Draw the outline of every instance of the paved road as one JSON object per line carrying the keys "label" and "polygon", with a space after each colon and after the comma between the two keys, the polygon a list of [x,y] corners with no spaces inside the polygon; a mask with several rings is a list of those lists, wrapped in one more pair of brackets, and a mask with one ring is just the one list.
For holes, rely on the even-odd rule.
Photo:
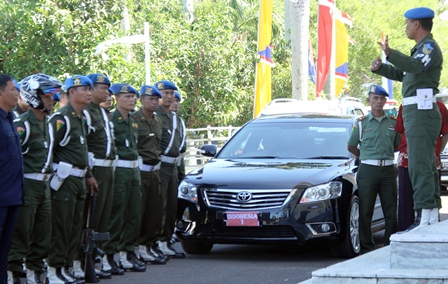
{"label": "paved road", "polygon": [[[172,259],[165,265],[147,265],[147,271],[143,273],[129,272],[120,277],[117,276],[110,280],[104,280],[100,283],[110,284],[123,283],[165,283],[224,284],[237,284],[284,283],[297,283],[311,278],[312,271],[343,261],[332,257],[328,248],[324,246],[300,247],[237,245],[216,245],[208,255],[187,255],[186,259]],[[448,192],[444,191],[442,195],[442,201],[445,206],[441,211],[441,220],[448,220]],[[373,234],[378,247],[382,246],[383,231]],[[181,250],[180,244],[176,243],[175,248]]]}
{"label": "paved road", "polygon": [[[184,259],[172,259],[165,265],[148,265],[145,273],[128,272],[123,276],[115,276],[109,280],[101,280],[105,284],[131,283],[178,284],[229,284],[294,283],[298,283],[311,278],[311,272],[343,261],[343,259],[333,258],[328,248],[324,246],[295,247],[259,245],[216,245],[208,255],[189,255]],[[448,192],[443,192],[442,201],[445,206],[441,211],[442,220],[448,220]],[[383,231],[373,234],[378,247],[382,246]],[[175,243],[174,248],[181,250],[180,243]],[[22,283],[26,283],[22,277]]]}

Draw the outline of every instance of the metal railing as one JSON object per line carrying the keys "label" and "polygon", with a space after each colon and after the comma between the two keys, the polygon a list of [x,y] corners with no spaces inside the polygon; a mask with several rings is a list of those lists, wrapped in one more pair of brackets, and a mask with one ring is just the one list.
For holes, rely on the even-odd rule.
{"label": "metal railing", "polygon": [[220,127],[216,127],[208,126],[204,128],[186,129],[186,136],[187,134],[186,143],[187,147],[184,162],[185,160],[186,173],[196,168],[202,167],[210,158],[200,155],[200,149],[203,145],[208,144],[215,144],[219,148],[237,131],[241,127],[230,126]]}

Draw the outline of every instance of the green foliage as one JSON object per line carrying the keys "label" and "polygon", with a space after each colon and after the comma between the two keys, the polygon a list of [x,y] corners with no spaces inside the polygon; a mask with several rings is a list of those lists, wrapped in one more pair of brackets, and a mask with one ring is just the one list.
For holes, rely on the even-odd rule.
{"label": "green foliage", "polygon": [[[349,94],[356,97],[364,97],[367,89],[367,85],[374,83],[381,84],[381,77],[370,72],[371,63],[376,57],[381,56],[381,49],[377,42],[381,40],[382,32],[388,35],[390,47],[399,51],[405,54],[409,54],[415,42],[407,38],[405,32],[405,23],[404,12],[411,8],[424,6],[432,8],[438,14],[444,10],[441,1],[433,0],[417,0],[397,1],[392,4],[390,1],[383,0],[359,1],[342,0],[337,2],[338,9],[347,13],[354,19],[353,28],[348,28],[349,36],[354,39],[356,43],[349,46],[349,80],[347,84]],[[442,50],[447,46],[448,42],[448,29],[446,23],[443,23],[440,18],[436,16],[432,33]],[[401,82],[394,82],[394,98],[401,100]],[[447,72],[442,72],[440,88],[448,86],[448,76]],[[445,59],[444,70],[447,70],[447,61]]]}
{"label": "green foliage", "polygon": [[[144,22],[150,22],[151,83],[164,79],[173,80],[180,88],[183,98],[181,112],[189,127],[240,125],[252,118],[253,106],[255,65],[258,61],[257,44],[259,0],[211,0],[195,1],[194,21],[190,24],[185,21],[181,0],[86,0],[81,2],[73,0],[36,0],[32,1],[10,0],[0,2],[0,25],[4,28],[0,38],[0,72],[10,74],[19,79],[36,72],[48,73],[64,80],[68,75],[98,72],[108,75],[113,83],[127,82],[138,88],[145,83],[145,52],[143,44],[115,44],[102,54],[95,54],[96,46],[104,41],[144,33]],[[414,44],[404,35],[404,12],[411,7],[426,6],[433,8],[438,14],[446,8],[437,0],[413,0],[392,2],[383,0],[356,1],[338,0],[338,8],[355,18],[353,28],[349,28],[349,35],[357,42],[349,47],[349,80],[347,84],[348,93],[361,98],[368,83],[380,83],[381,78],[369,71],[371,61],[380,54],[380,49],[376,42],[381,39],[382,30],[388,34],[391,47],[407,54]],[[272,69],[272,98],[292,97],[291,48],[284,38],[283,1],[275,0],[274,5],[272,44],[274,48],[273,57],[277,67]],[[436,17],[433,34],[443,50],[448,43],[447,31],[448,26]],[[317,23],[317,1],[312,1],[310,15],[310,38],[312,43],[316,43]],[[443,71],[440,87],[448,87],[448,73]],[[400,98],[401,84],[395,83],[395,97]],[[311,98],[314,93],[314,85],[309,83]],[[123,29],[123,22],[129,23],[128,28]]]}

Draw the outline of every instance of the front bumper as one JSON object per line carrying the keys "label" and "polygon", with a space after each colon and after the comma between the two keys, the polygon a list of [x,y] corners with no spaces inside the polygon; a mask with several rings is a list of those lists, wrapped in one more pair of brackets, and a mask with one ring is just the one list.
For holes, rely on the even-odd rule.
{"label": "front bumper", "polygon": [[329,200],[302,204],[297,203],[293,200],[284,207],[250,211],[244,209],[240,212],[247,212],[256,213],[258,217],[258,226],[229,226],[227,220],[227,212],[236,210],[228,210],[217,208],[210,208],[201,203],[199,210],[196,205],[185,200],[179,199],[179,219],[176,232],[180,239],[190,241],[198,241],[212,243],[282,243],[286,242],[303,243],[316,239],[324,238],[338,240],[340,240],[341,224],[345,219],[340,216],[346,216],[346,212],[340,212],[338,208],[346,208],[340,205],[341,198]]}

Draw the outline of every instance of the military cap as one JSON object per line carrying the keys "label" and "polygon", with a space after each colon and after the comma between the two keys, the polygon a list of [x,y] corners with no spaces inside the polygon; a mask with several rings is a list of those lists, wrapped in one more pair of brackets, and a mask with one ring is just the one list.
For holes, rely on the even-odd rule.
{"label": "military cap", "polygon": [[20,85],[14,78],[12,81],[15,85],[16,89],[20,92]]}
{"label": "military cap", "polygon": [[428,8],[424,7],[417,7],[419,8],[414,8],[409,10],[404,13],[404,15],[406,18],[415,20],[422,19],[433,19],[434,17],[434,11]]}
{"label": "military cap", "polygon": [[137,96],[139,95],[137,90],[132,86],[128,84],[124,83],[119,83],[121,84],[113,84],[109,89],[113,95],[116,95],[122,93],[133,93],[137,95]]}
{"label": "military cap", "polygon": [[177,98],[179,101],[179,103],[182,99],[182,98],[179,92],[178,91],[174,91],[174,95],[176,99]]}
{"label": "military cap", "polygon": [[178,89],[175,84],[167,80],[161,80],[155,84],[155,87],[159,90],[164,90],[169,89],[174,90],[178,90]]}
{"label": "military cap", "polygon": [[386,90],[382,87],[378,85],[372,84],[369,88],[368,94],[375,94],[384,96],[388,97],[389,95]]}
{"label": "military cap", "polygon": [[92,82],[88,77],[81,75],[74,75],[74,76],[67,78],[64,84],[63,89],[64,91],[68,92],[69,89],[73,87],[84,86],[89,86],[90,88],[90,90],[93,86]]}
{"label": "military cap", "polygon": [[141,96],[145,95],[150,96],[158,96],[160,99],[162,96],[162,95],[158,89],[156,87],[148,85],[144,85],[141,87],[140,94]]}
{"label": "military cap", "polygon": [[53,97],[53,101],[58,102],[60,101],[60,96],[59,92],[58,92],[54,94]]}
{"label": "military cap", "polygon": [[90,74],[86,76],[91,80],[93,84],[104,84],[109,86],[111,85],[110,81],[107,77],[107,76],[100,74]]}

